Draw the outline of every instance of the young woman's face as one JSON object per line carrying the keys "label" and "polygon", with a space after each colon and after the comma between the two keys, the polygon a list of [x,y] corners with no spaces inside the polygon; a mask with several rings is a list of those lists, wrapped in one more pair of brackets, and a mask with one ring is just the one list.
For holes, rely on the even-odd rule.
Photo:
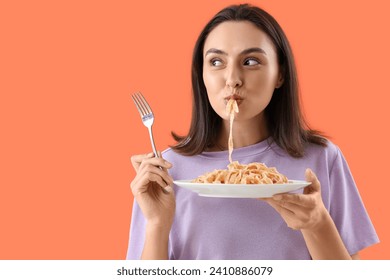
{"label": "young woman's face", "polygon": [[249,21],[228,21],[220,24],[211,31],[205,42],[203,53],[204,62],[203,67],[203,78],[211,105],[217,114],[224,119],[228,119],[228,115],[225,111],[225,106],[230,98],[236,99],[239,106],[239,113],[236,120],[243,120],[250,119],[257,116],[262,113],[270,101],[274,90],[282,84],[282,80],[275,50],[271,41],[265,33]]}

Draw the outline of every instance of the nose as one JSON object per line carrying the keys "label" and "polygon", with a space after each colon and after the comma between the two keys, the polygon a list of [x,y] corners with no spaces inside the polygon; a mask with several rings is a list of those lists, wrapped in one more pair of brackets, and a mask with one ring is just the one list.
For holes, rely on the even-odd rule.
{"label": "nose", "polygon": [[226,77],[226,86],[231,89],[234,89],[239,87],[242,86],[242,79],[240,70],[233,66],[228,69],[227,68]]}

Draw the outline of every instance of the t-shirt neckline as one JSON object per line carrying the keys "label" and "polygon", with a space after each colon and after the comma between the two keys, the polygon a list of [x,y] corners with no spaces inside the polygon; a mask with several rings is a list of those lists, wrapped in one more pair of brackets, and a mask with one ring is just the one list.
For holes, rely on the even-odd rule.
{"label": "t-shirt neckline", "polygon": [[[273,143],[272,138],[270,137],[266,139],[252,145],[247,146],[233,149],[233,153],[234,157],[243,157],[252,155],[264,152],[272,147]],[[228,149],[224,151],[208,151],[202,152],[199,156],[203,157],[216,159],[221,158],[226,158],[228,153]]]}

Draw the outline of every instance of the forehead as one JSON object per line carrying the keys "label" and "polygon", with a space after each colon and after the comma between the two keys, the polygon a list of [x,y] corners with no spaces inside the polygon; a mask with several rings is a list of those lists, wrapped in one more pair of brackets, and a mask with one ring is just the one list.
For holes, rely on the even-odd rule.
{"label": "forehead", "polygon": [[211,31],[206,39],[203,52],[204,52],[211,48],[215,48],[227,51],[238,51],[249,48],[258,47],[262,48],[268,53],[275,52],[274,46],[271,40],[267,34],[251,22],[247,21],[227,21],[218,25]]}

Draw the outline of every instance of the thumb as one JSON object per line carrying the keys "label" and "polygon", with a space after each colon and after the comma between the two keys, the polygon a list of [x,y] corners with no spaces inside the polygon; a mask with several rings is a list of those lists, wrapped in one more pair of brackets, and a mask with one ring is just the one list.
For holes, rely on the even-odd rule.
{"label": "thumb", "polygon": [[311,169],[307,168],[305,174],[306,180],[307,182],[311,182],[311,185],[304,189],[306,190],[306,189],[314,191],[320,191],[321,188],[320,183],[317,177],[314,172]]}

